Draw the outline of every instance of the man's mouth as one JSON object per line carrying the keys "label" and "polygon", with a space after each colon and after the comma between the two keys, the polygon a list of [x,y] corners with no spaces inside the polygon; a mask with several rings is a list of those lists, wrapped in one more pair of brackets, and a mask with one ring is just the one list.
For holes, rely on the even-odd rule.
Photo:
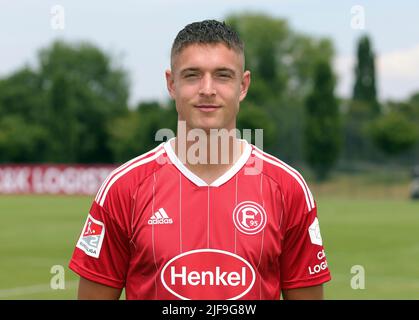
{"label": "man's mouth", "polygon": [[201,104],[193,106],[204,112],[211,112],[216,110],[222,107],[218,105],[208,104]]}

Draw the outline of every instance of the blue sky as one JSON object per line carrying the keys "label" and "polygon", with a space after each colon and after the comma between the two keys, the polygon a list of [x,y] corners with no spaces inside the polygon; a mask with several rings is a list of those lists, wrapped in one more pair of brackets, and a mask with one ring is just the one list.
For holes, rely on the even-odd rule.
{"label": "blue sky", "polygon": [[[342,96],[350,96],[352,89],[354,56],[356,48],[356,40],[365,32],[371,36],[377,59],[378,92],[381,99],[404,99],[419,89],[419,1],[410,0],[388,1],[329,1],[307,0],[282,1],[258,0],[224,0],[202,1],[185,0],[171,1],[167,0],[141,1],[83,1],[77,0],[67,1],[32,1],[28,0],[12,1],[0,0],[0,78],[26,64],[34,64],[37,50],[50,44],[53,40],[58,38],[72,41],[86,40],[113,54],[130,73],[131,81],[131,103],[152,99],[165,100],[168,96],[165,85],[164,72],[169,65],[169,53],[172,42],[178,31],[191,22],[209,18],[222,19],[231,13],[253,11],[270,14],[275,17],[287,19],[292,29],[317,37],[330,37],[333,41],[336,52],[334,67],[339,81],[335,92]],[[355,16],[350,10],[356,5],[362,6],[365,14],[365,28],[362,30],[351,28],[351,22]],[[60,5],[64,10],[64,30],[51,28],[51,21],[54,17],[50,9],[55,5]]]}

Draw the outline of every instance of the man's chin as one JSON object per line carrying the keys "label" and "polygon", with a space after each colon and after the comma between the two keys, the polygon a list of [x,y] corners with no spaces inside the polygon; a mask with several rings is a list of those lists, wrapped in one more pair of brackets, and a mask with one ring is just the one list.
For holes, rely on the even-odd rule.
{"label": "man's chin", "polygon": [[189,126],[192,130],[193,129],[208,131],[208,133],[211,129],[218,130],[225,128],[224,124],[218,122],[212,121],[207,121],[203,122],[197,122],[193,123]]}
{"label": "man's chin", "polygon": [[212,129],[212,131],[216,130],[227,129],[223,126],[218,124],[219,125],[211,124],[207,124],[203,125],[198,125],[193,127],[192,129],[200,130],[205,131],[205,133],[209,134]]}

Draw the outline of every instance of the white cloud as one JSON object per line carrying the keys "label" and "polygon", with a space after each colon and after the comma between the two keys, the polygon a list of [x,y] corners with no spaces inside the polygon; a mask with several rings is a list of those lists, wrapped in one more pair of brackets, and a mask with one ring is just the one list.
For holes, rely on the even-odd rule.
{"label": "white cloud", "polygon": [[379,54],[376,60],[379,90],[380,96],[385,99],[406,99],[415,92],[419,92],[419,43],[413,47],[405,49],[401,49],[381,54]]}
{"label": "white cloud", "polygon": [[[378,89],[378,94],[380,99],[406,99],[413,93],[419,91],[419,44],[411,48],[405,49],[398,49],[393,51],[381,53],[376,55],[376,81]],[[334,69],[338,77],[337,90],[337,94],[346,97],[351,97],[354,79],[354,74],[355,56],[337,56],[334,61]]]}
{"label": "white cloud", "polygon": [[412,48],[406,49],[402,49],[395,51],[382,54],[378,56],[377,63],[377,69],[379,73],[386,77],[390,77],[406,79],[406,78],[413,79],[419,79],[419,44],[418,44]]}

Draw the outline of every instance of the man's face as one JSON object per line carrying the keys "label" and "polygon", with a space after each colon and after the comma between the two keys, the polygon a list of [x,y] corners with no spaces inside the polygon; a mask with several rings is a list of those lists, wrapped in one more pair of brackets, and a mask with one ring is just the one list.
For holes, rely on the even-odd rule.
{"label": "man's face", "polygon": [[178,120],[185,121],[187,129],[198,128],[206,130],[214,128],[219,129],[223,128],[230,130],[236,128],[236,118],[239,108],[239,103],[245,98],[250,82],[250,71],[243,72],[243,57],[223,44],[205,45],[193,44],[188,46],[175,56],[172,62],[172,70],[165,71],[168,89],[171,96],[175,101],[178,114]]}

